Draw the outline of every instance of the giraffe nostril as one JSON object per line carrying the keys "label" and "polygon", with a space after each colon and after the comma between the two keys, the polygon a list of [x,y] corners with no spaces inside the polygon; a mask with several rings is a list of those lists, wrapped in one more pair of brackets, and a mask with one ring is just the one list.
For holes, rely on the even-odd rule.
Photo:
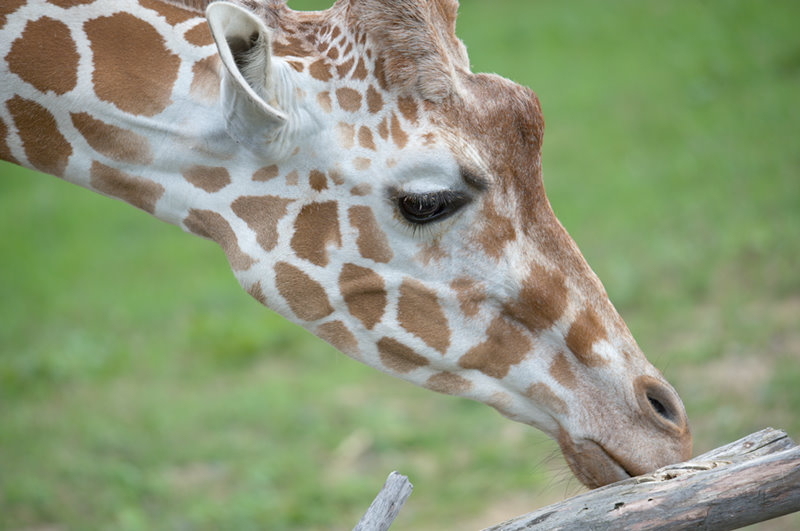
{"label": "giraffe nostril", "polygon": [[635,383],[638,401],[643,412],[658,424],[671,431],[676,429],[682,431],[686,426],[685,416],[680,400],[670,386],[655,378],[648,376],[641,376]]}

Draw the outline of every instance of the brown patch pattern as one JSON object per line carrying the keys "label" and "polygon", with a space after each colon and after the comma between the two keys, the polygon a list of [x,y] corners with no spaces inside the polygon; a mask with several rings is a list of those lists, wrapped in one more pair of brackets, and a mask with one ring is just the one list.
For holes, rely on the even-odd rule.
{"label": "brown patch pattern", "polygon": [[317,170],[311,170],[309,174],[309,184],[312,189],[316,191],[320,191],[328,188],[327,181],[325,174]]}
{"label": "brown patch pattern", "polygon": [[381,263],[387,263],[393,257],[393,253],[388,243],[386,236],[379,226],[372,210],[370,207],[357,205],[349,208],[348,213],[349,222],[358,232],[356,243],[362,257]]}
{"label": "brown patch pattern", "polygon": [[244,196],[236,199],[231,205],[233,212],[240,218],[246,222],[249,228],[255,232],[257,241],[262,248],[268,252],[274,248],[278,240],[277,225],[280,219],[286,214],[288,206],[293,200],[272,196]]}
{"label": "brown patch pattern", "polygon": [[69,114],[74,126],[94,150],[112,159],[123,162],[146,165],[152,163],[152,155],[148,139],[132,131],[109,124],[96,119],[86,112]]}
{"label": "brown patch pattern", "polygon": [[262,305],[267,306],[267,301],[262,289],[260,281],[256,281],[247,288],[247,293]]}
{"label": "brown patch pattern", "polygon": [[398,98],[397,105],[402,116],[409,122],[416,123],[418,119],[418,110],[417,105],[413,97],[409,96],[401,96]]}
{"label": "brown patch pattern", "polygon": [[295,221],[294,232],[291,242],[291,246],[297,256],[314,264],[323,267],[328,264],[328,253],[326,247],[330,245],[341,246],[341,237],[339,227],[337,208],[337,203],[333,201],[311,203],[303,206]]}
{"label": "brown patch pattern", "polygon": [[351,77],[354,79],[363,80],[367,78],[368,72],[366,68],[365,63],[363,58],[359,58],[358,63]]}
{"label": "brown patch pattern", "polygon": [[550,375],[562,386],[568,389],[575,389],[577,383],[577,379],[566,356],[563,352],[560,352],[553,360],[549,368]]}
{"label": "brown patch pattern", "polygon": [[217,192],[226,186],[231,183],[230,175],[225,167],[214,167],[198,165],[194,165],[184,170],[182,174],[185,179],[196,187],[210,193]]}
{"label": "brown patch pattern", "polygon": [[346,88],[340,88],[336,90],[336,95],[339,107],[348,112],[355,112],[359,110],[361,106],[361,94],[353,89],[344,87]]}
{"label": "brown patch pattern", "polygon": [[420,338],[430,347],[444,354],[450,344],[450,332],[447,320],[439,304],[437,295],[415,279],[405,278],[399,289],[398,312],[398,321],[404,329]]}
{"label": "brown patch pattern", "polygon": [[309,71],[312,77],[316,79],[321,81],[326,82],[330,80],[332,76],[330,72],[329,66],[327,62],[323,59],[318,59],[309,66]]}
{"label": "brown patch pattern", "polygon": [[197,46],[204,46],[214,44],[214,41],[208,26],[206,22],[204,21],[189,29],[184,34],[184,39],[190,44]]}
{"label": "brown patch pattern", "polygon": [[390,128],[392,139],[399,149],[403,149],[406,145],[408,141],[408,136],[403,130],[401,126],[399,121],[393,112],[391,116]]}
{"label": "brown patch pattern", "polygon": [[20,164],[12,155],[9,147],[6,141],[7,134],[8,132],[6,124],[0,119],[0,160],[4,160],[10,162],[14,164]]}
{"label": "brown patch pattern", "polygon": [[55,119],[51,113],[38,103],[16,95],[5,103],[12,117],[29,163],[35,168],[43,172],[62,177],[73,148],[59,131]]}
{"label": "brown patch pattern", "polygon": [[279,174],[279,169],[277,165],[273,164],[273,165],[266,166],[259,169],[252,175],[252,181],[263,182],[276,178]]}
{"label": "brown patch pattern", "polygon": [[486,254],[491,258],[498,259],[502,254],[506,243],[516,240],[516,233],[513,224],[509,218],[499,215],[491,201],[487,201],[482,211],[483,221],[482,228],[478,234],[477,241]]}
{"label": "brown patch pattern", "polygon": [[545,408],[551,412],[558,415],[563,415],[567,413],[568,409],[567,404],[560,398],[544,383],[533,383],[527,388],[525,395],[535,403]]}
{"label": "brown patch pattern", "polygon": [[139,0],[139,4],[146,8],[154,10],[164,17],[169,25],[175,25],[201,15],[199,13],[184,9],[181,8],[172,4],[169,4],[160,0]]}
{"label": "brown patch pattern", "polygon": [[507,303],[503,308],[503,314],[521,323],[531,331],[547,329],[564,313],[567,305],[567,289],[564,276],[560,271],[550,270],[532,262],[530,272],[520,288],[517,300]]}
{"label": "brown patch pattern", "polygon": [[345,325],[340,321],[336,320],[319,325],[315,331],[315,335],[328,343],[338,350],[353,357],[360,358],[357,340]]}
{"label": "brown patch pattern", "polygon": [[577,359],[581,363],[589,367],[593,367],[605,364],[606,360],[594,353],[592,347],[595,342],[606,338],[606,332],[596,312],[591,308],[587,307],[580,313],[570,327],[566,340],[567,346]]}
{"label": "brown patch pattern", "polygon": [[440,372],[429,377],[427,381],[423,384],[425,388],[437,392],[452,395],[461,395],[471,389],[472,383],[468,380],[456,374],[448,372]]}
{"label": "brown patch pattern", "polygon": [[2,29],[6,22],[7,16],[11,14],[24,4],[27,0],[3,0],[3,2],[0,2],[0,29]]}
{"label": "brown patch pattern", "polygon": [[147,179],[131,175],[93,160],[90,170],[90,184],[98,192],[118,198],[134,206],[152,214],[155,209],[155,204],[165,191],[163,186]]}
{"label": "brown patch pattern", "polygon": [[366,98],[368,110],[371,113],[376,113],[382,109],[383,105],[383,100],[381,95],[371,84],[367,90]]}
{"label": "brown patch pattern", "polygon": [[476,369],[491,377],[501,379],[506,376],[511,366],[520,363],[525,357],[530,348],[530,343],[523,333],[502,317],[497,317],[491,323],[486,332],[487,340],[471,349],[459,359],[459,366],[466,369]]}
{"label": "brown patch pattern", "polygon": [[358,132],[358,142],[361,147],[375,151],[376,147],[373,139],[373,135],[370,129],[365,126],[361,126]]}
{"label": "brown patch pattern", "polygon": [[459,306],[461,311],[465,317],[474,317],[479,311],[481,304],[486,300],[487,296],[482,286],[470,278],[461,277],[455,279],[451,282],[450,286],[456,293],[459,302]]}
{"label": "brown patch pattern", "polygon": [[295,315],[299,318],[306,321],[314,321],[330,315],[333,311],[324,289],[321,285],[299,269],[285,262],[280,262],[275,265],[276,283],[279,292],[286,301]]}
{"label": "brown patch pattern", "polygon": [[342,122],[339,122],[336,126],[337,135],[340,146],[345,149],[350,149],[354,146],[354,142],[355,130],[353,125]]}
{"label": "brown patch pattern", "polygon": [[69,28],[62,22],[48,17],[43,17],[33,21],[28,21],[20,38],[14,41],[6,58],[9,70],[42,92],[52,91],[60,96],[71,90],[77,85],[77,72],[79,57],[75,43],[71,37]]}
{"label": "brown patch pattern", "polygon": [[92,78],[96,95],[102,100],[113,104],[122,111],[138,115],[153,116],[164,110],[171,102],[170,97],[173,85],[177,78],[180,59],[168,50],[162,37],[151,25],[129,13],[119,12],[107,17],[100,17],[87,21],[83,27],[92,47],[94,66]]}
{"label": "brown patch pattern", "polygon": [[216,101],[219,97],[219,74],[218,76],[219,59],[219,55],[213,55],[198,61],[193,65],[192,70],[193,77],[190,87],[190,93],[202,101],[209,103]]}
{"label": "brown patch pattern", "polygon": [[184,220],[184,225],[192,232],[202,237],[208,238],[218,243],[225,254],[233,271],[240,271],[248,269],[256,261],[242,251],[238,244],[238,239],[229,224],[219,213],[208,210],[190,209],[189,214]]}
{"label": "brown patch pattern", "polygon": [[360,320],[366,329],[371,330],[381,319],[385,311],[387,300],[384,282],[381,276],[367,268],[352,264],[344,264],[339,277],[339,289],[351,315]]}
{"label": "brown patch pattern", "polygon": [[317,102],[324,112],[330,113],[332,109],[332,104],[330,94],[328,91],[318,93],[317,98]]}
{"label": "brown patch pattern", "polygon": [[397,373],[405,374],[421,367],[428,365],[429,361],[415,352],[414,350],[394,339],[387,337],[383,337],[378,341],[377,345],[381,360],[384,366]]}

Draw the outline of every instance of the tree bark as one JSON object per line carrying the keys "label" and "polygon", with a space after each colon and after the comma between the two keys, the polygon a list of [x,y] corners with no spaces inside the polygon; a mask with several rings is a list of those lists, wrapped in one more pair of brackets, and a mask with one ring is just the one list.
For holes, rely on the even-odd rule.
{"label": "tree bark", "polygon": [[702,455],[688,462],[662,468],[651,474],[626,480],[579,495],[489,528],[483,531],[496,531],[622,528],[640,530],[669,530],[692,529],[723,530],[734,529],[794,512],[800,511],[800,450],[784,432],[768,428]]}
{"label": "tree bark", "polygon": [[356,525],[353,531],[387,531],[405,502],[411,493],[413,487],[407,477],[393,471],[388,477],[384,485],[365,513]]}

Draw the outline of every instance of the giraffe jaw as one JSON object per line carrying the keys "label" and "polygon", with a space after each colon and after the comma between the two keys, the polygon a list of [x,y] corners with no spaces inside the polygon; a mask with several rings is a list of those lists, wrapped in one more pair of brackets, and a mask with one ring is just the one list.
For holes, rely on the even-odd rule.
{"label": "giraffe jaw", "polygon": [[632,477],[637,474],[630,473],[619,459],[601,444],[591,439],[573,441],[562,427],[557,438],[558,443],[569,467],[578,480],[588,488],[593,489]]}

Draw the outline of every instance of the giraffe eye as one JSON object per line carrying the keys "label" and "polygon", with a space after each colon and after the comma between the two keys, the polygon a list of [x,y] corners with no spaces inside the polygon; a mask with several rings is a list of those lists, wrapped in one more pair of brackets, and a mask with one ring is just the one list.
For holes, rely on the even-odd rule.
{"label": "giraffe eye", "polygon": [[455,212],[469,201],[469,197],[463,193],[451,191],[410,194],[402,194],[397,197],[398,208],[402,216],[408,221],[414,224],[422,224],[446,218]]}

